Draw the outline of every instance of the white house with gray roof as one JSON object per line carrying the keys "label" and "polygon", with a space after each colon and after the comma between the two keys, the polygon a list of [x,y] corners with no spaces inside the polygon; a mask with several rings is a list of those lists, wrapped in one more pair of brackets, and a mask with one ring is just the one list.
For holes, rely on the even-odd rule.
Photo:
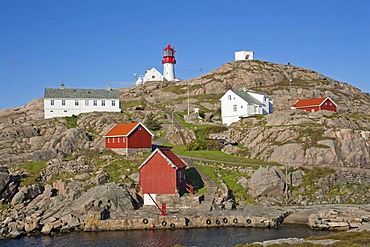
{"label": "white house with gray roof", "polygon": [[228,126],[232,123],[239,121],[240,118],[261,114],[268,114],[272,113],[273,109],[273,102],[272,98],[264,94],[253,92],[248,91],[244,88],[243,90],[239,91],[234,90],[230,89],[220,98],[221,104],[221,112],[222,124]]}
{"label": "white house with gray roof", "polygon": [[44,118],[48,119],[56,117],[63,117],[75,115],[79,115],[80,113],[97,112],[121,112],[119,97],[119,91],[108,88],[109,89],[83,89],[65,88],[63,83],[60,88],[45,88],[44,95]]}

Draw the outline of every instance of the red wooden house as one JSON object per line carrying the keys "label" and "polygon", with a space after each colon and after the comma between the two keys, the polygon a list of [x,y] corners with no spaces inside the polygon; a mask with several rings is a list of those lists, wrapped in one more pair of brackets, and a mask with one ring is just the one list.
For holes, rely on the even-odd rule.
{"label": "red wooden house", "polygon": [[171,194],[178,196],[180,192],[184,190],[186,182],[185,177],[185,172],[186,164],[176,155],[169,149],[161,149],[157,148],[139,167],[140,173],[140,182],[141,190],[144,195],[144,205],[151,205],[152,203],[150,196],[155,200],[157,195],[164,194],[170,195]]}
{"label": "red wooden house", "polygon": [[108,131],[104,136],[105,140],[105,147],[110,149],[117,153],[124,155],[128,155],[141,152],[150,152],[152,148],[152,138],[153,134],[140,122],[135,122],[133,123],[117,124]]}
{"label": "red wooden house", "polygon": [[323,97],[321,98],[314,98],[297,100],[293,106],[292,109],[296,109],[303,110],[309,112],[315,112],[321,110],[327,110],[336,112],[337,110],[337,105],[328,97]]}

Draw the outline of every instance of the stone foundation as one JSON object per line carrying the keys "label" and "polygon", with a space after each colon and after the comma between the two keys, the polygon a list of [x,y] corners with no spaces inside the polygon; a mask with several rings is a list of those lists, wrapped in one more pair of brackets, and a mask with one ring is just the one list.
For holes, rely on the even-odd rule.
{"label": "stone foundation", "polygon": [[150,148],[111,148],[112,151],[120,155],[130,156],[141,153],[147,153],[152,151],[152,149]]}

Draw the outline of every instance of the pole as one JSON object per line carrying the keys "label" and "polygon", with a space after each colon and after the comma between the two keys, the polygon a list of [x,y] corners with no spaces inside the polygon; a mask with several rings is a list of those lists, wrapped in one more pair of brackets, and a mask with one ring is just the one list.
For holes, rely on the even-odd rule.
{"label": "pole", "polygon": [[286,162],[285,167],[285,187],[286,201],[285,203],[287,206],[288,202],[288,167]]}
{"label": "pole", "polygon": [[189,117],[190,113],[190,90],[189,81],[188,84],[188,112],[187,114]]}
{"label": "pole", "polygon": [[202,68],[200,68],[200,76],[202,76]]}

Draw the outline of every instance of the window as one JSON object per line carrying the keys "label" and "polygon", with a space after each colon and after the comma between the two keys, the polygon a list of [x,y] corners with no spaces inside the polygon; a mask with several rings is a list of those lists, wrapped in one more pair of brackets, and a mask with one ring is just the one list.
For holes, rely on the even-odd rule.
{"label": "window", "polygon": [[155,75],[152,75],[152,79],[156,78],[155,77]]}
{"label": "window", "polygon": [[75,106],[79,106],[79,100],[75,100]]}
{"label": "window", "polygon": [[53,106],[54,106],[55,103],[54,100],[51,100],[50,105]]}
{"label": "window", "polygon": [[228,95],[228,100],[231,100],[231,95]]}
{"label": "window", "polygon": [[97,100],[93,100],[93,106],[97,106]]}
{"label": "window", "polygon": [[331,106],[334,104],[330,103],[330,107]]}
{"label": "window", "polygon": [[120,143],[120,137],[118,137],[117,140],[118,143]]}
{"label": "window", "polygon": [[65,100],[62,100],[62,106],[65,106]]}
{"label": "window", "polygon": [[101,105],[104,106],[105,106],[105,100],[102,100]]}
{"label": "window", "polygon": [[115,138],[113,136],[112,140],[112,143],[115,143]]}
{"label": "window", "polygon": [[89,104],[89,100],[85,100],[85,106],[88,106]]}
{"label": "window", "polygon": [[233,105],[233,111],[236,112],[237,110],[237,105]]}
{"label": "window", "polygon": [[112,106],[115,106],[115,101],[113,99],[112,103]]}
{"label": "window", "polygon": [[123,139],[123,143],[125,143],[126,138],[125,137],[121,138]]}
{"label": "window", "polygon": [[67,111],[68,110],[64,110],[65,114]]}
{"label": "window", "polygon": [[110,142],[110,138],[108,136],[107,141],[108,145]]}
{"label": "window", "polygon": [[325,105],[328,105],[328,102],[325,102]]}
{"label": "window", "polygon": [[50,112],[53,112],[53,110],[50,110]]}

